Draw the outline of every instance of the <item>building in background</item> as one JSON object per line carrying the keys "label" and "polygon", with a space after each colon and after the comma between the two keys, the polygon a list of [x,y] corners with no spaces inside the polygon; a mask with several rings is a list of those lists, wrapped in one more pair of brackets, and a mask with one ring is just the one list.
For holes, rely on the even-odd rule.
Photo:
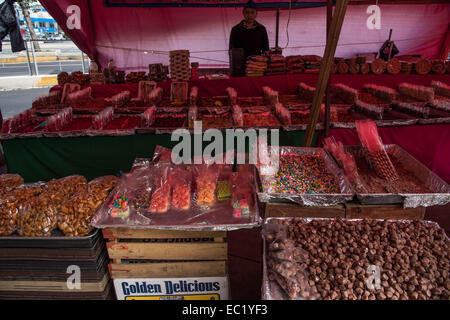
{"label": "building in background", "polygon": [[[53,17],[38,3],[30,5],[30,16],[36,35],[40,38],[49,38],[53,36],[61,34],[63,35],[64,33],[59,27],[57,23]],[[19,23],[22,30],[23,34],[27,34],[28,27],[26,23],[25,18],[19,5],[16,6]]]}

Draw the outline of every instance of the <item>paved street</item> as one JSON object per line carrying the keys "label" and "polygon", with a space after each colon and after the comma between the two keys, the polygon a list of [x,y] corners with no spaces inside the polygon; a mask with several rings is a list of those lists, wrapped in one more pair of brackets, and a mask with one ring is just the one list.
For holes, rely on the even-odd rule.
{"label": "paved street", "polygon": [[9,118],[29,108],[31,108],[33,99],[38,96],[45,94],[49,92],[49,88],[34,88],[32,89],[19,90],[5,91],[0,91],[0,106],[4,120],[5,119]]}
{"label": "paved street", "polygon": [[[68,72],[78,71],[82,71],[82,60],[66,60],[64,61],[52,61],[38,62],[38,68],[39,74],[57,74],[63,71]],[[18,76],[29,75],[29,70],[28,63],[0,63],[0,77],[11,76]],[[34,76],[35,74],[35,68],[34,63],[31,63],[31,69]],[[85,70],[88,70],[88,63],[85,59]]]}

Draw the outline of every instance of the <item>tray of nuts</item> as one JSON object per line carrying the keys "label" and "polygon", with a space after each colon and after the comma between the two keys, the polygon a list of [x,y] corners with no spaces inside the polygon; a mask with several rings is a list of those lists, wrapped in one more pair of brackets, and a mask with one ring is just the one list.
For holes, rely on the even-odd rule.
{"label": "tray of nuts", "polygon": [[448,284],[448,272],[450,241],[444,230],[434,222],[427,221],[387,220],[299,218],[267,218],[263,226],[263,275],[262,298],[266,300],[416,300],[440,299],[448,300],[450,296]]}
{"label": "tray of nuts", "polygon": [[345,147],[345,151],[349,152],[354,156],[360,177],[369,193],[362,193],[356,188],[356,193],[357,197],[362,204],[389,204],[400,203],[406,208],[425,207],[437,205],[444,205],[450,202],[450,188],[448,184],[409,154],[403,149],[397,145],[385,145],[385,149],[395,168],[399,176],[398,180],[388,182],[377,176],[373,170],[366,161],[361,147]]}

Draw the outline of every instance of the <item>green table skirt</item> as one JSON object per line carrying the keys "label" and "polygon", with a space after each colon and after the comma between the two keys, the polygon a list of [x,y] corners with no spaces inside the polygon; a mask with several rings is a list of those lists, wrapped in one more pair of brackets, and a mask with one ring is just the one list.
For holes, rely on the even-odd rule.
{"label": "green table skirt", "polygon": [[[125,136],[107,136],[56,138],[38,138],[16,139],[2,141],[3,148],[9,173],[16,173],[22,176],[26,182],[45,181],[55,178],[59,178],[75,174],[83,175],[89,180],[104,175],[116,175],[121,171],[126,172],[130,170],[135,158],[152,158],[156,145],[171,148],[179,142],[171,141],[171,134],[136,134]],[[280,146],[301,146],[305,131],[279,131]],[[317,145],[317,132],[312,145]],[[203,145],[207,145],[211,142],[204,142]]]}

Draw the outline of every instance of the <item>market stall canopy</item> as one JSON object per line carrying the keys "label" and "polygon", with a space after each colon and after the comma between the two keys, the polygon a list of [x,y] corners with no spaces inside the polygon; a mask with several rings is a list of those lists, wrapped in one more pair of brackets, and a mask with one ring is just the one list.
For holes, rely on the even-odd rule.
{"label": "market stall canopy", "polygon": [[[228,67],[228,45],[231,28],[242,20],[242,5],[247,1],[241,0],[224,1],[216,0],[177,1],[167,0],[107,0],[103,1],[81,0],[39,0],[80,49],[103,66],[107,65],[110,59],[114,59],[117,68],[128,71],[148,70],[148,64],[153,63],[169,64],[169,50],[188,49],[191,54],[191,62],[199,62],[201,67]],[[443,1],[379,1],[379,29],[373,27],[375,11],[369,10],[369,6],[375,5],[376,1],[350,1],[351,6],[347,10],[335,56],[350,57],[360,53],[376,53],[389,35],[389,30],[393,29],[392,39],[402,54],[420,54],[427,58],[446,58],[450,45],[449,27],[450,3]],[[255,3],[263,9],[258,13],[257,20],[267,28],[271,48],[275,45],[275,12],[267,9],[279,7],[284,8],[280,14],[280,35],[279,44],[283,49],[283,55],[310,54],[323,55],[326,39],[326,1],[278,1],[260,0]]]}

